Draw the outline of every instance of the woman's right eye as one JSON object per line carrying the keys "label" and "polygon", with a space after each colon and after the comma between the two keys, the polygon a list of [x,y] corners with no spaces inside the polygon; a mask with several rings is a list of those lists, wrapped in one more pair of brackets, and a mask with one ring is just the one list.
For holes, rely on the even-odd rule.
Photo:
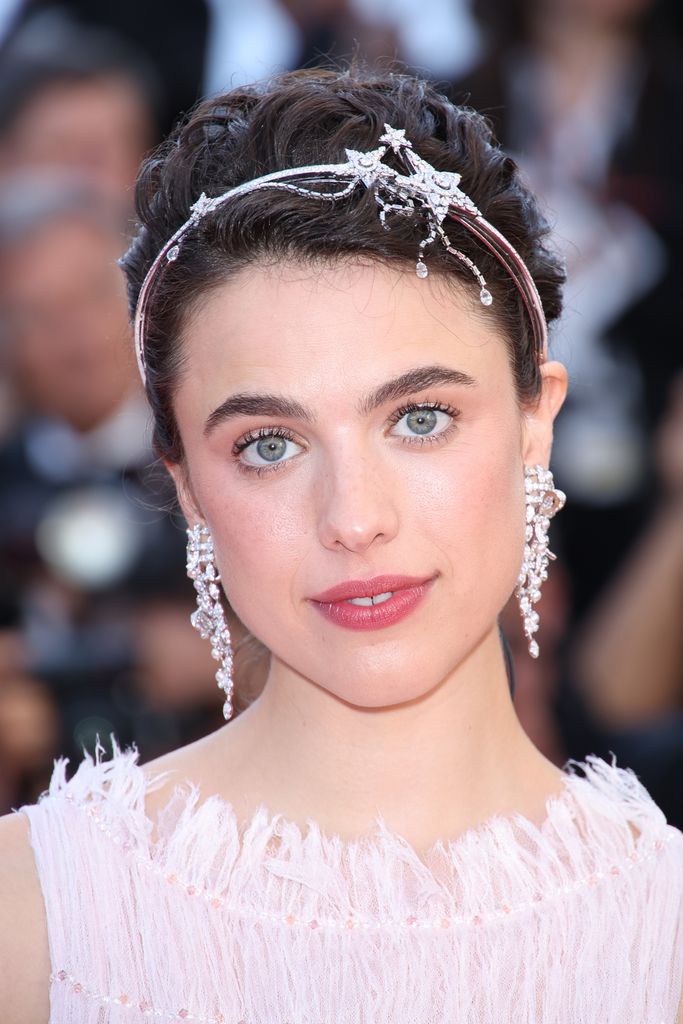
{"label": "woman's right eye", "polygon": [[303,449],[301,445],[297,444],[289,434],[279,430],[263,430],[247,436],[237,442],[234,449],[242,466],[252,469],[269,469],[289,460]]}

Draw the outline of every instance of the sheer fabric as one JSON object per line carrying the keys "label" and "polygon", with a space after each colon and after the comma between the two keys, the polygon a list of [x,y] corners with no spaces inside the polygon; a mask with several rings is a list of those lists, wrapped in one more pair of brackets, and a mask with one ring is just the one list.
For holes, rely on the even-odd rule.
{"label": "sheer fabric", "polygon": [[548,799],[540,827],[522,816],[495,816],[451,841],[438,842],[422,857],[378,815],[373,830],[353,843],[325,833],[310,818],[304,829],[262,806],[241,826],[231,805],[214,795],[203,800],[191,782],[177,785],[154,823],[145,812],[145,795],[165,780],[142,771],[136,749],[115,746],[112,760],[86,755],[68,782],[64,758],[56,762],[48,793],[20,810],[30,819],[31,839],[46,907],[51,964],[49,1024],[141,1024],[148,1021],[192,1021],[204,1024],[664,1024],[674,1024],[683,977],[683,833],[670,825],[633,772],[590,754],[584,762],[567,761],[560,795]]}

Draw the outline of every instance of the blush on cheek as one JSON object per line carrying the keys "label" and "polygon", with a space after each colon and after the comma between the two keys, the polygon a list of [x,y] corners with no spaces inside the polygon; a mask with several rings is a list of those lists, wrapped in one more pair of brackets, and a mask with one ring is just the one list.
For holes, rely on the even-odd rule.
{"label": "blush on cheek", "polygon": [[524,502],[523,467],[520,458],[498,445],[475,445],[447,460],[431,460],[431,472],[417,471],[410,480],[404,482],[410,494],[410,527],[418,538],[422,533],[430,546],[438,549],[453,577],[455,591],[478,604],[491,605],[494,616],[507,600],[516,582],[523,555],[524,537]]}
{"label": "blush on cheek", "polygon": [[259,621],[265,616],[278,617],[290,607],[293,588],[307,542],[308,531],[300,510],[283,500],[276,502],[263,492],[260,496],[247,488],[244,494],[225,496],[225,501],[218,495],[213,496],[207,514],[214,537],[217,562],[225,590],[233,610],[258,635]]}

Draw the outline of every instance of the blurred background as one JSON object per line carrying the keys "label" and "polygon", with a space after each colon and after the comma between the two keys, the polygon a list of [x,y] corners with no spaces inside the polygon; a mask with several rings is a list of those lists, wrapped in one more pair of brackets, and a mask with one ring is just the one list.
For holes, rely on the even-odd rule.
{"label": "blurred background", "polygon": [[[635,770],[673,824],[683,828],[683,376],[681,263],[683,258],[683,97],[682,8],[673,0],[236,0],[76,0],[64,3],[0,0],[0,814],[36,798],[48,783],[54,757],[67,755],[74,766],[99,737],[138,745],[143,761],[204,735],[224,723],[209,650],[188,623],[194,593],[185,576],[185,533],[168,481],[150,449],[150,423],[135,371],[122,274],[116,264],[134,230],[133,184],[139,161],[200,97],[283,69],[338,62],[353,56],[406,67],[434,80],[453,100],[484,110],[538,192],[570,269],[565,314],[555,334],[554,353],[570,367],[571,396],[558,420],[553,470],[569,501],[550,532],[557,557],[541,601],[540,660],[529,659],[514,600],[502,617],[515,671],[514,698],[520,719],[535,743],[558,766],[592,751]],[[240,710],[259,692],[267,666],[235,622]]]}

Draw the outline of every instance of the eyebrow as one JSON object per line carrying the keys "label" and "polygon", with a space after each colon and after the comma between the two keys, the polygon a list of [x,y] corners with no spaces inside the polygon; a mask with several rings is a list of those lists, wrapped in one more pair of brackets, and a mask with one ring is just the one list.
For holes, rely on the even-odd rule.
{"label": "eyebrow", "polygon": [[[463,387],[476,387],[476,380],[467,373],[441,365],[431,365],[412,369],[384,383],[362,398],[356,406],[360,415],[367,415],[378,407],[390,401],[395,401],[416,392],[438,385],[455,385]],[[209,435],[218,425],[236,417],[250,415],[276,416],[298,419],[308,423],[315,422],[315,415],[310,409],[294,399],[273,393],[254,393],[242,392],[230,396],[209,415],[204,428],[204,436]]]}

